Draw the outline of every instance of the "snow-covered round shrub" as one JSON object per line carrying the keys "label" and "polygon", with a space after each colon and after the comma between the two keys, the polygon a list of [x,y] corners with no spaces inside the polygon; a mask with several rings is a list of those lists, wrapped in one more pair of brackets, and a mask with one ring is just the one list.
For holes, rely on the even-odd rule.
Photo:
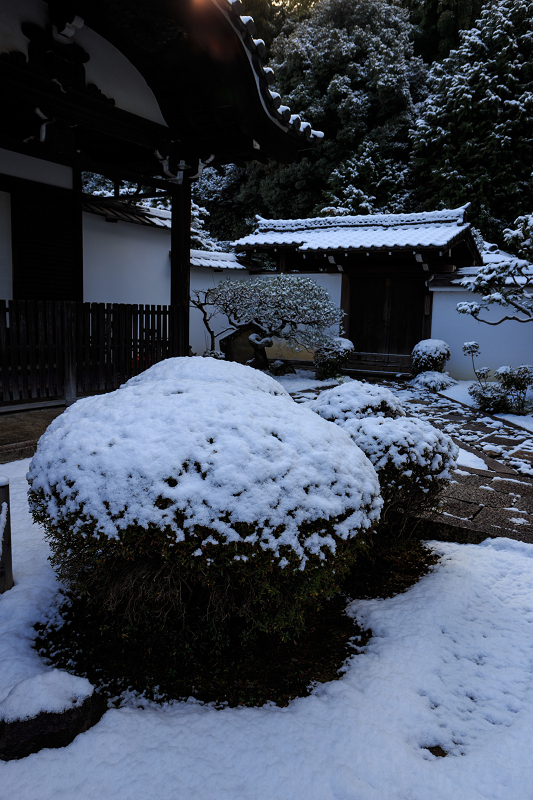
{"label": "snow-covered round shrub", "polygon": [[399,400],[389,389],[364,382],[354,380],[324,391],[314,400],[307,403],[307,407],[327,420],[341,425],[348,420],[353,418],[357,419],[369,416],[389,417],[393,418],[403,416],[405,412]]}
{"label": "snow-covered round shrub", "polygon": [[340,374],[349,363],[354,350],[354,346],[350,340],[340,337],[335,337],[315,349],[313,359],[315,367],[316,378],[320,380],[325,380],[335,377]]}
{"label": "snow-covered round shrub", "polygon": [[416,376],[421,373],[429,371],[442,373],[446,362],[451,356],[449,345],[441,339],[427,339],[419,342],[412,350],[412,374]]}
{"label": "snow-covered round shrub", "polygon": [[450,377],[448,373],[431,371],[427,371],[419,374],[413,379],[412,384],[414,387],[438,391],[445,389],[457,384],[457,381]]}
{"label": "snow-covered round shrub", "polygon": [[384,417],[376,418],[368,417],[360,420],[353,419],[346,422],[343,428],[368,457],[377,471],[384,503],[381,519],[379,525],[392,533],[399,534],[404,530],[411,515],[429,510],[435,506],[437,496],[450,477],[450,469],[455,464],[458,454],[458,449],[449,436],[422,420],[406,417],[393,419]]}
{"label": "snow-covered round shrub", "polygon": [[268,375],[245,365],[234,362],[229,362],[216,358],[190,357],[177,357],[166,359],[157,363],[145,371],[127,381],[120,389],[135,387],[142,385],[167,383],[169,387],[173,383],[180,384],[184,381],[190,381],[194,383],[213,384],[213,388],[205,387],[205,391],[217,391],[221,386],[232,387],[238,393],[253,390],[284,397],[292,401],[290,395],[275,379]]}
{"label": "snow-covered round shrub", "polygon": [[[284,637],[301,631],[303,609],[332,594],[355,557],[357,535],[372,529],[380,514],[379,484],[373,466],[346,433],[301,406],[263,389],[272,380],[251,370],[261,387],[236,391],[230,383],[193,381],[184,367],[185,379],[131,381],[116,392],[81,400],[56,419],[41,438],[29,469],[30,500],[35,520],[44,524],[57,573],[79,594],[86,592],[95,612],[106,617],[102,629],[156,644],[161,637],[178,637],[178,647],[222,646],[232,634],[243,636],[266,630]],[[199,358],[199,364],[240,374],[240,365]],[[156,365],[165,375],[171,364]]]}

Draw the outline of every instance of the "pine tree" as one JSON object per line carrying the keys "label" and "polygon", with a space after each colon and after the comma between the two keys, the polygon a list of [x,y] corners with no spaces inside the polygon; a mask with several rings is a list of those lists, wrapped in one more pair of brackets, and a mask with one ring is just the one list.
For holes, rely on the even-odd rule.
{"label": "pine tree", "polygon": [[441,63],[433,66],[430,77],[431,93],[417,128],[415,148],[418,182],[421,200],[426,206],[454,207],[470,201],[473,205],[473,217],[487,239],[502,242],[503,229],[519,215],[529,210],[533,185],[533,0],[499,0],[485,7],[476,27],[462,33],[460,47]]}
{"label": "pine tree", "polygon": [[[421,61],[413,56],[408,12],[400,6],[400,0],[318,0],[307,17],[297,22],[289,19],[282,32],[273,42],[271,63],[276,79],[276,88],[289,108],[326,135],[323,142],[297,163],[283,166],[254,164],[239,173],[227,189],[225,200],[233,208],[234,231],[242,232],[243,220],[257,213],[269,217],[307,217],[326,208],[346,208],[352,213],[402,207],[409,199],[410,129],[414,124],[415,106],[425,95],[425,69]],[[212,211],[218,201],[206,198],[200,185],[197,201]],[[377,152],[379,156],[373,166],[369,163]]]}
{"label": "pine tree", "polygon": [[460,43],[460,31],[468,29],[474,26],[481,12],[482,4],[481,0],[403,0],[403,5],[409,10],[411,21],[415,27],[414,39],[415,45],[415,53],[423,58],[426,63],[431,63],[437,59],[441,59],[448,56],[451,50],[458,47]]}

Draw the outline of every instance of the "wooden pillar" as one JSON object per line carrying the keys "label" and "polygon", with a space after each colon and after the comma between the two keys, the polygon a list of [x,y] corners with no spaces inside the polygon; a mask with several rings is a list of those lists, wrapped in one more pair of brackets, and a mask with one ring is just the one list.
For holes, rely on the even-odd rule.
{"label": "wooden pillar", "polygon": [[173,322],[173,356],[189,356],[189,309],[190,287],[190,241],[191,211],[191,184],[185,177],[183,183],[174,187],[172,191],[171,246],[170,260],[171,264],[171,299]]}
{"label": "wooden pillar", "polygon": [[0,476],[0,595],[13,587],[12,559],[11,544],[10,514],[9,481],[7,478]]}

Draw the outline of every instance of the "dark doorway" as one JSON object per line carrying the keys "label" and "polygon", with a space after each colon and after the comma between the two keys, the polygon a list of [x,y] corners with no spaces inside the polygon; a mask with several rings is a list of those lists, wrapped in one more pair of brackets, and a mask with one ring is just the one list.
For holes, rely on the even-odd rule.
{"label": "dark doorway", "polygon": [[424,275],[418,274],[364,273],[354,272],[351,277],[351,290],[349,335],[357,352],[362,353],[389,354],[410,354],[415,344],[426,336],[426,330],[429,319],[429,295],[425,284]]}

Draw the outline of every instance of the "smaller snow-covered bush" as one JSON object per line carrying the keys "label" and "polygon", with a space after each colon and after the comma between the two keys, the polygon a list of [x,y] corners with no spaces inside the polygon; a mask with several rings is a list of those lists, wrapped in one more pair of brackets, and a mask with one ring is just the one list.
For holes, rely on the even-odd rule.
{"label": "smaller snow-covered bush", "polygon": [[269,372],[273,375],[277,377],[281,377],[290,374],[295,374],[295,370],[290,361],[286,360],[279,359],[274,361],[269,364]]}
{"label": "smaller snow-covered bush", "polygon": [[[197,358],[192,381],[189,358],[160,364],[115,392],[79,401],[54,421],[40,441],[29,470],[30,500],[35,520],[44,525],[58,576],[89,601],[91,613],[102,617],[102,634],[126,640],[138,647],[172,646],[181,654],[222,648],[235,636],[240,640],[265,631],[283,638],[302,631],[304,610],[334,593],[356,555],[358,534],[371,530],[382,508],[377,475],[369,461],[344,432],[271,389],[273,379],[237,364]],[[235,385],[227,379],[237,375],[251,378]]]}
{"label": "smaller snow-covered bush", "polygon": [[220,351],[221,350],[207,350],[203,352],[202,357],[207,358],[207,357],[212,358],[219,360],[225,360],[225,354]]}
{"label": "smaller snow-covered bush", "polygon": [[398,398],[386,388],[359,381],[351,381],[324,391],[314,400],[306,404],[309,408],[327,420],[341,425],[348,420],[353,418],[357,419],[369,416],[389,417],[393,418],[403,416],[405,412]]}
{"label": "smaller snow-covered bush", "polygon": [[449,387],[457,384],[457,381],[450,377],[448,373],[437,372],[433,371],[427,371],[419,374],[412,380],[412,385],[418,388],[423,388],[435,391],[440,391]]}
{"label": "smaller snow-covered bush", "polygon": [[450,470],[458,457],[458,449],[449,436],[422,420],[411,418],[367,418],[358,420],[350,419],[342,427],[367,456],[376,469],[384,503],[381,519],[378,527],[396,535],[402,533],[409,521],[409,517],[434,508],[438,494],[450,478]]}
{"label": "smaller snow-covered bush", "polygon": [[495,381],[489,381],[491,371],[489,367],[476,368],[474,359],[480,355],[479,343],[475,342],[466,342],[463,346],[463,354],[471,356],[473,369],[478,381],[468,389],[470,395],[481,410],[491,413],[504,413],[508,412],[522,415],[529,412],[530,406],[526,398],[529,387],[533,385],[533,365],[521,365],[516,368],[509,366],[503,366],[496,370],[494,374]]}
{"label": "smaller snow-covered bush", "polygon": [[412,373],[415,377],[421,373],[430,371],[442,373],[446,362],[451,356],[450,349],[447,343],[439,339],[427,339],[420,341],[413,349],[412,354]]}
{"label": "smaller snow-covered bush", "polygon": [[335,377],[341,373],[342,369],[346,367],[350,361],[354,348],[353,344],[350,340],[340,337],[336,337],[316,348],[314,352],[314,362],[317,380],[325,380]]}

